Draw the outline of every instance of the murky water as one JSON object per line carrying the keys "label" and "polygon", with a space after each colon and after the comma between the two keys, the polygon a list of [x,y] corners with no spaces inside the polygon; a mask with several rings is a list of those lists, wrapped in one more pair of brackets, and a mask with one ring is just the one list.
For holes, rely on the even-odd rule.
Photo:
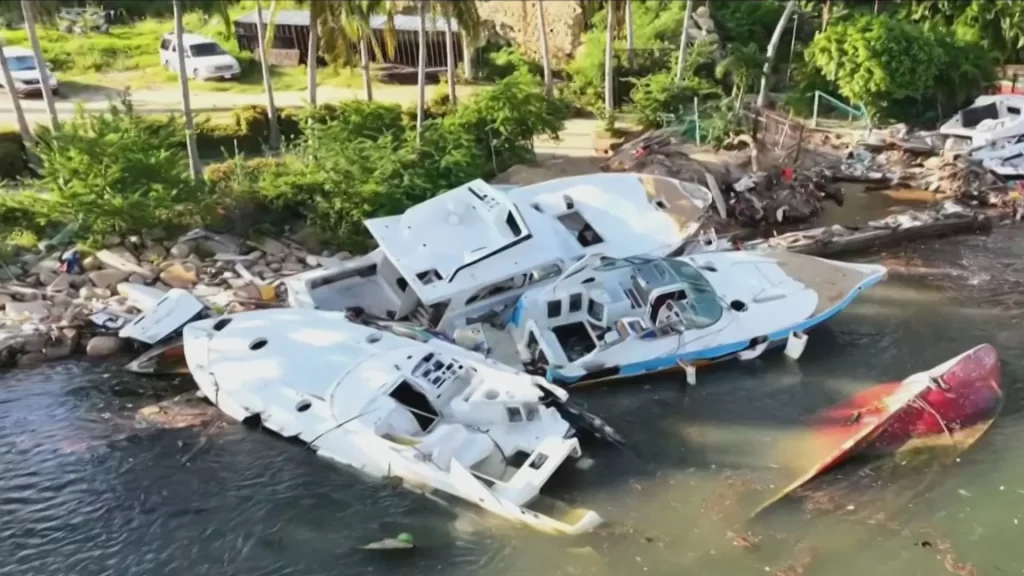
{"label": "murky water", "polygon": [[[867,293],[825,330],[813,334],[803,360],[794,365],[778,355],[747,365],[734,364],[700,374],[697,387],[687,387],[675,377],[582,391],[577,395],[630,439],[627,449],[590,446],[594,467],[565,476],[553,493],[597,510],[607,521],[596,533],[573,539],[548,537],[492,519],[471,509],[450,510],[403,490],[368,481],[320,459],[298,445],[238,425],[171,430],[136,427],[133,420],[137,407],[188,389],[188,381],[144,379],[121,374],[114,365],[74,361],[0,376],[0,574],[148,575],[171,574],[420,574],[695,574],[856,575],[1024,574],[1024,426],[1022,389],[1024,340],[1016,297],[1024,283],[1024,229],[1000,229],[988,237],[936,241],[889,255],[948,270],[931,278],[895,276]],[[901,379],[985,341],[1001,351],[1006,402],[998,422],[958,462],[897,466],[876,462],[847,467],[818,487],[828,498],[789,498],[752,521],[748,514],[795,475],[803,418],[878,381]],[[413,533],[421,546],[411,553],[369,553],[357,546],[403,531]]]}

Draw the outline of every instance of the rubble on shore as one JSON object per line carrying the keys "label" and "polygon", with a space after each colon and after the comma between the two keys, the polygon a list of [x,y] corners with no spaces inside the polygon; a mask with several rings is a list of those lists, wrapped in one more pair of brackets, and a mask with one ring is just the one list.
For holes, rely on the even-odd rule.
{"label": "rubble on shore", "polygon": [[135,347],[116,335],[121,328],[154,302],[139,301],[133,288],[146,287],[166,292],[174,288],[186,290],[203,303],[210,314],[230,313],[260,307],[283,305],[284,296],[278,288],[286,277],[314,268],[339,262],[351,256],[347,253],[314,253],[290,238],[250,241],[199,229],[172,240],[141,236],[109,236],[104,243],[105,247],[92,253],[74,248],[56,251],[20,251],[14,263],[0,264],[0,367],[30,367],[80,351],[91,357],[111,356]]}

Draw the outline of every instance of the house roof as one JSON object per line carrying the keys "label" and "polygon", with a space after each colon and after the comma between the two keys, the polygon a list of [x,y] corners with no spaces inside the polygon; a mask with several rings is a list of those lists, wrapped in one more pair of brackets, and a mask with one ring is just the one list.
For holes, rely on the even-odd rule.
{"label": "house roof", "polygon": [[[310,21],[308,10],[281,10],[276,12],[274,19],[274,25],[304,26],[308,28]],[[394,29],[401,31],[419,31],[419,17],[410,15],[394,15]],[[430,32],[437,32],[446,30],[443,18],[435,15],[426,15],[426,30]],[[373,15],[370,20],[371,29],[384,30],[387,20],[385,15]],[[235,23],[256,24],[256,12],[254,11],[235,19]],[[457,21],[453,20],[452,25],[453,33],[459,30]],[[265,22],[269,20],[269,12],[264,12]]]}

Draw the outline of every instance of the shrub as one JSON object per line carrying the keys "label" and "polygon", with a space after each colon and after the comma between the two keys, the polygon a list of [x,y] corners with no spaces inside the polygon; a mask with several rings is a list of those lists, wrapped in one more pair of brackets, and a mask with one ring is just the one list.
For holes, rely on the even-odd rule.
{"label": "shrub", "polygon": [[491,81],[497,81],[518,73],[543,77],[543,67],[541,63],[528,58],[514,46],[505,46],[498,50],[486,53],[484,62],[479,71],[480,79]]}
{"label": "shrub", "polygon": [[13,180],[25,176],[28,172],[28,165],[25,148],[20,133],[16,131],[0,131],[0,180]]}
{"label": "shrub", "polygon": [[690,77],[681,82],[676,82],[673,74],[666,71],[634,81],[634,87],[631,93],[632,109],[641,125],[647,130],[661,127],[665,116],[680,118],[689,110],[693,109],[694,98],[720,97],[721,93],[717,86],[701,77]]}
{"label": "shrub", "polygon": [[147,119],[135,114],[129,101],[125,99],[120,105],[112,104],[106,114],[86,114],[80,107],[74,118],[64,123],[60,131],[47,134],[39,147],[39,154],[43,164],[43,176],[39,183],[47,195],[30,194],[27,199],[38,220],[77,224],[79,232],[91,240],[110,233],[197,225],[209,214],[210,202],[207,188],[190,177],[186,152],[180,144],[183,129],[178,121],[167,119],[161,122]]}

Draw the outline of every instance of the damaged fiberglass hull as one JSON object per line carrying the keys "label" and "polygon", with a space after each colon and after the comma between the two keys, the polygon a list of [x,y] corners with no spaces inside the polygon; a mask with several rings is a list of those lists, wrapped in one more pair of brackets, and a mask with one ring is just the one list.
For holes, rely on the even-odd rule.
{"label": "damaged fiberglass hull", "polygon": [[755,514],[781,499],[809,481],[861,453],[891,453],[897,451],[937,448],[951,450],[957,455],[971,446],[990,426],[1000,411],[1003,401],[998,353],[992,345],[984,344],[976,347],[927,371],[917,373],[900,382],[892,382],[869,388],[816,416],[810,420],[816,464],[759,508]]}
{"label": "damaged fiberglass hull", "polygon": [[399,477],[409,489],[426,493],[437,491],[461,498],[501,516],[552,533],[574,534],[589,531],[602,521],[594,511],[574,509],[542,496],[539,491],[556,470],[582,454],[574,431],[555,405],[565,399],[564,392],[468,351],[436,339],[420,342],[345,321],[344,314],[309,310],[279,309],[250,312],[192,323],[184,331],[185,355],[192,375],[205,395],[226,414],[239,421],[257,417],[263,426],[287,438],[300,439],[319,455],[346,465],[374,477]]}
{"label": "damaged fiberglass hull", "polygon": [[605,259],[600,264],[569,273],[552,286],[523,295],[513,311],[506,332],[510,334],[524,365],[546,367],[547,380],[564,386],[633,376],[681,367],[689,369],[729,358],[753,359],[769,348],[795,340],[792,355],[798,357],[807,331],[827,321],[847,307],[861,292],[886,277],[886,269],[879,265],[846,263],[786,252],[723,252],[668,259],[628,258],[623,260]]}

